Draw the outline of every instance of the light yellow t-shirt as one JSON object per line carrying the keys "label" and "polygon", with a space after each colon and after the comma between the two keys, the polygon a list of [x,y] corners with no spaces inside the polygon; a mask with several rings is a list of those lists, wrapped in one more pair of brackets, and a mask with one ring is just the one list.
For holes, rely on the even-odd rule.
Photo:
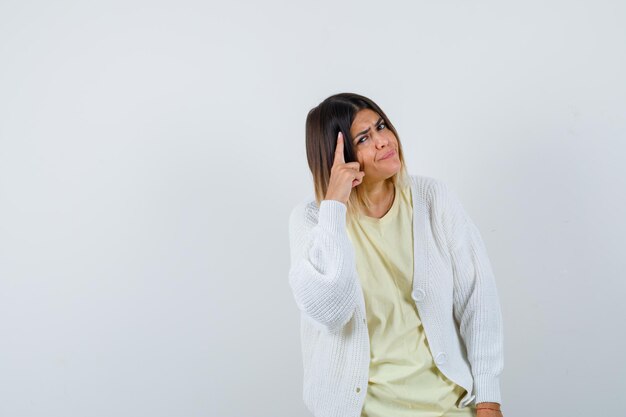
{"label": "light yellow t-shirt", "polygon": [[400,190],[396,185],[396,194],[390,210],[380,219],[361,214],[347,224],[348,234],[355,250],[357,270],[364,294],[370,345],[370,365],[368,386],[361,417],[421,417],[476,416],[475,406],[458,408],[459,400],[465,395],[465,389],[451,381],[439,371],[433,359],[416,306],[411,296],[413,276],[413,212],[410,186]]}

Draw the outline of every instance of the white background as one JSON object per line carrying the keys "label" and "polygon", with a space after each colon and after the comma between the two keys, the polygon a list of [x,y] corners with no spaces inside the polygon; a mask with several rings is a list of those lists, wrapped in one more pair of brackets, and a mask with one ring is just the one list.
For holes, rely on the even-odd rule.
{"label": "white background", "polygon": [[294,204],[314,194],[303,147],[306,112],[334,92],[355,92],[370,97],[384,109],[400,133],[410,173],[439,177],[455,190],[482,233],[495,272],[504,315],[505,365],[502,382],[504,416],[610,416],[623,414],[625,289],[626,91],[626,4],[622,1],[421,1],[417,2],[163,1],[0,1],[0,417],[138,416],[287,417],[308,415],[302,401],[299,314],[288,285],[288,216]]}

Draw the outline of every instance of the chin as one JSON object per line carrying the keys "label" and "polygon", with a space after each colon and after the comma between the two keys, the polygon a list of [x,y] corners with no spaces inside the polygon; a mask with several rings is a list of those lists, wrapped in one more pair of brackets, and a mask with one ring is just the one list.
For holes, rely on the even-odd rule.
{"label": "chin", "polygon": [[389,171],[388,171],[390,176],[392,176],[400,172],[402,167],[401,161],[400,163],[398,160],[398,164],[393,167],[390,167]]}

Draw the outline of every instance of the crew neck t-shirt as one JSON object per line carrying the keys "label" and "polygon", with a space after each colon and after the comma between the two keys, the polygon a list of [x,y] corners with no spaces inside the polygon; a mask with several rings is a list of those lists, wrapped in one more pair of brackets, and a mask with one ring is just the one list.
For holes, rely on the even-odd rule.
{"label": "crew neck t-shirt", "polygon": [[458,409],[459,400],[465,395],[465,389],[448,379],[435,364],[417,308],[411,296],[413,280],[413,207],[410,186],[402,187],[395,185],[395,195],[391,208],[380,218],[369,217],[361,213],[346,223],[348,234],[355,250],[357,271],[364,296],[370,345],[370,362],[367,392],[360,417],[468,417],[476,415],[475,405]]}

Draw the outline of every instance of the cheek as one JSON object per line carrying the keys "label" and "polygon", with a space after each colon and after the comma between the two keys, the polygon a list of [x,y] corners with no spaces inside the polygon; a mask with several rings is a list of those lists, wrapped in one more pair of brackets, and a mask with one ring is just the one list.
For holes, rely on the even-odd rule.
{"label": "cheek", "polygon": [[360,164],[361,170],[363,170],[364,166],[369,166],[373,164],[375,160],[375,156],[376,154],[372,152],[364,152],[362,151],[357,154],[357,160],[358,160]]}

